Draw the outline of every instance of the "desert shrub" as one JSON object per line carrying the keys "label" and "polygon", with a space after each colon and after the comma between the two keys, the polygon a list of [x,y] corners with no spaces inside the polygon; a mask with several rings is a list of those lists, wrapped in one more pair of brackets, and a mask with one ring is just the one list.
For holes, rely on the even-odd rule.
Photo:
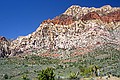
{"label": "desert shrub", "polygon": [[53,68],[47,68],[47,69],[39,71],[38,74],[38,78],[37,76],[38,80],[55,80],[54,76],[55,77],[54,71],[53,73]]}
{"label": "desert shrub", "polygon": [[4,74],[3,77],[4,79],[8,79],[9,78],[8,74]]}
{"label": "desert shrub", "polygon": [[71,79],[75,79],[79,76],[74,72],[71,72],[69,78]]}
{"label": "desert shrub", "polygon": [[27,75],[23,75],[22,78],[22,80],[30,80]]}
{"label": "desert shrub", "polygon": [[97,69],[100,67],[97,66],[91,65],[87,67],[85,66],[79,66],[80,72],[81,75],[85,77],[89,77],[94,75],[97,76]]}

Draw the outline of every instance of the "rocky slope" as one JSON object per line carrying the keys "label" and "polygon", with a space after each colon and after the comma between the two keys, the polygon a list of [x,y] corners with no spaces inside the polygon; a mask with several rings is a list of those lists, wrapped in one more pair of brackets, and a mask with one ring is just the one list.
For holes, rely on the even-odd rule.
{"label": "rocky slope", "polygon": [[[117,45],[116,49],[120,50],[120,9],[119,7],[112,7],[108,5],[104,6],[100,8],[93,8],[95,7],[90,8],[86,7],[82,7],[75,5],[74,5],[69,8],[62,14],[56,17],[51,20],[49,19],[42,22],[35,32],[26,36],[21,36],[19,37],[11,43],[10,48],[12,50],[11,55],[14,55],[20,53],[29,53],[34,52],[39,54],[40,53],[43,51],[46,51],[43,53],[47,53],[49,51],[56,51],[55,53],[59,52],[57,51],[60,50],[71,50],[80,48],[84,48],[85,49],[84,52],[87,49],[89,49],[89,51],[93,49],[101,46],[107,44],[113,44]],[[59,54],[63,54],[65,53],[61,53]]]}

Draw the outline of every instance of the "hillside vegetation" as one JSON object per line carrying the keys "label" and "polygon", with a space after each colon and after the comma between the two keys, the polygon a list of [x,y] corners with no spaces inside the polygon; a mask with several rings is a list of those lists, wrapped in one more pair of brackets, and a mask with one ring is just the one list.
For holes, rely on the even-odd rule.
{"label": "hillside vegetation", "polygon": [[[93,72],[94,71],[92,71],[95,66],[100,70],[100,74],[99,76],[103,77],[107,75],[112,75],[118,77],[120,77],[120,61],[119,57],[120,55],[120,51],[108,45],[103,47],[95,49],[94,51],[87,54],[82,55],[73,57],[71,58],[67,58],[72,60],[77,59],[77,61],[73,62],[66,62],[62,63],[60,62],[64,60],[50,58],[46,57],[42,57],[33,55],[22,56],[20,57],[2,58],[0,60],[0,79],[7,78],[11,80],[19,80],[17,79],[23,80],[23,77],[27,75],[27,77],[31,80],[37,80],[38,75],[39,71],[40,71],[47,68],[48,67],[52,67],[54,69],[55,77],[56,80],[59,78],[64,79],[75,78],[75,79],[83,77],[86,78],[90,78],[94,77]],[[8,77],[5,76],[7,75]]]}

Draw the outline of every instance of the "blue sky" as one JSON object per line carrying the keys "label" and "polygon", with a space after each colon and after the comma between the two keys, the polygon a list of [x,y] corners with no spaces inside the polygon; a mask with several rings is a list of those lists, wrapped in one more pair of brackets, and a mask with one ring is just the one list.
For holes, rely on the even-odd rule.
{"label": "blue sky", "polygon": [[10,39],[10,38],[14,39],[18,37],[19,36],[24,36],[30,33],[31,33],[36,30],[42,21],[47,19],[49,18],[51,19],[58,15],[59,15],[65,11],[68,8],[72,5],[77,5],[85,7],[100,7],[104,5],[110,5],[114,7],[120,7],[120,0],[0,0],[0,36],[4,36]]}

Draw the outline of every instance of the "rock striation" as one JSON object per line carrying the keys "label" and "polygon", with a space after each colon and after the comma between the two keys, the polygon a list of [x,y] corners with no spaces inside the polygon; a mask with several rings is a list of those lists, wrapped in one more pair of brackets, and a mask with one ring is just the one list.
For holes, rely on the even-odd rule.
{"label": "rock striation", "polygon": [[[50,53],[50,51],[57,53],[59,53],[59,49],[60,50],[65,50],[67,51],[80,48],[88,49],[92,50],[93,49],[101,46],[107,44],[113,44],[120,45],[120,8],[118,7],[114,7],[112,8],[111,6],[107,5],[100,8],[96,8],[92,7],[92,8],[85,7],[81,7],[77,5],[74,5],[69,8],[62,14],[50,20],[50,19],[43,21],[37,29],[36,31],[26,36],[21,36],[16,39],[17,40],[12,41],[10,46],[10,50],[12,50],[11,54],[14,55],[18,54],[19,53],[35,53],[42,54],[42,52],[45,53]],[[60,52],[61,56],[65,56],[65,54],[64,52]],[[71,53],[67,52],[69,56],[69,54]],[[118,47],[117,47],[118,49],[120,48]]]}
{"label": "rock striation", "polygon": [[58,16],[51,20],[49,19],[42,22],[42,24],[46,23],[50,23],[62,25],[68,25],[74,22],[76,18],[72,16],[68,16],[68,15],[63,14],[59,16]]}

